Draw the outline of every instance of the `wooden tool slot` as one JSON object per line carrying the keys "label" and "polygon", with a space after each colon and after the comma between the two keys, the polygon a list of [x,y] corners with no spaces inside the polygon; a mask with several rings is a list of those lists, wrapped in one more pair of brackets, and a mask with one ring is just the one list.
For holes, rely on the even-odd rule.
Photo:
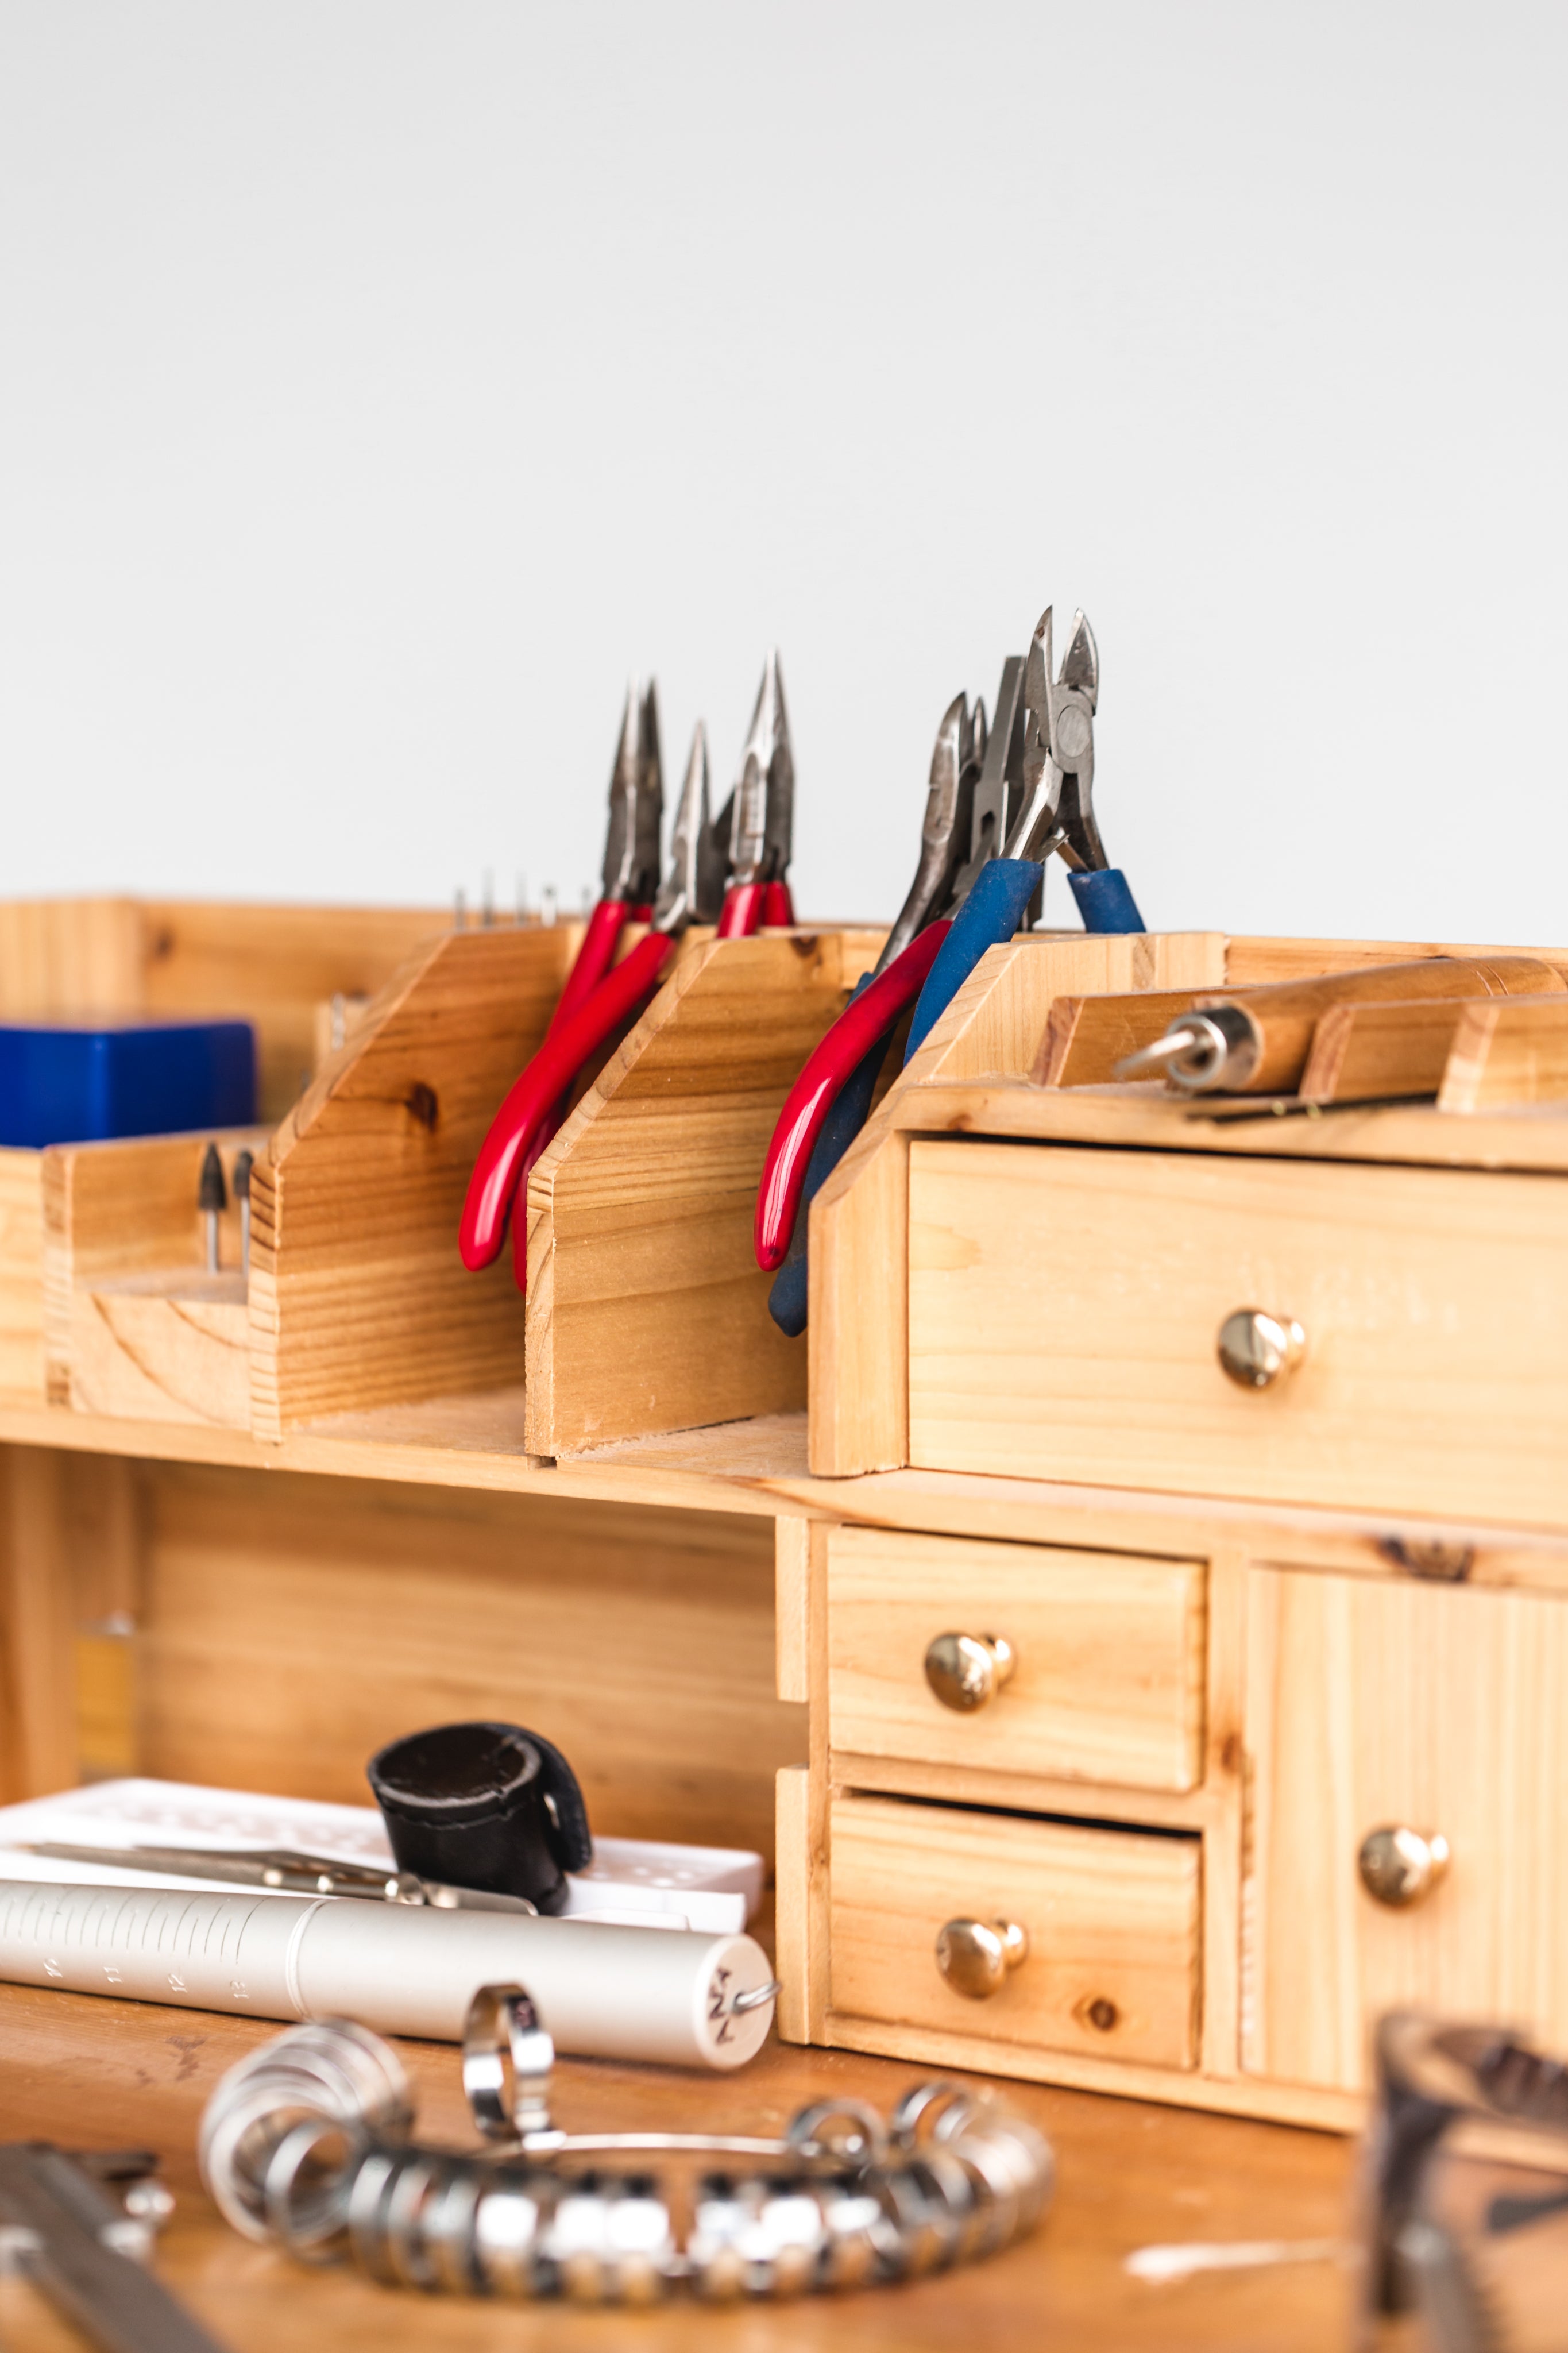
{"label": "wooden tool slot", "polygon": [[[1195,2063],[1201,1864],[1198,1841],[850,1795],[837,1797],[831,1805],[831,1997],[834,2012],[1020,2045],[1188,2069]],[[990,1998],[970,2000],[943,1979],[935,1957],[938,1937],[948,1922],[1014,1922],[1026,1932],[1028,1953]]]}
{"label": "wooden tool slot", "polygon": [[[1102,1484],[1463,1515],[1557,1525],[1568,1525],[1568,1180],[1563,1177],[916,1139],[910,1151],[910,1429],[914,1464]],[[1227,1378],[1218,1357],[1221,1327],[1235,1312],[1258,1310],[1301,1327],[1300,1365],[1258,1392]]]}
{"label": "wooden tool slot", "polygon": [[529,1185],[527,1442],[540,1455],[559,1455],[615,1440],[805,1407],[807,1352],[776,1329],[766,1310],[771,1278],[758,1271],[752,1250],[752,1214],[766,1147],[786,1093],[805,1060],[880,950],[882,931],[822,931],[693,943],[636,1029],[608,1061],[534,1171]]}
{"label": "wooden tool slot", "polygon": [[[855,1755],[835,1778],[874,1783],[877,1758],[1175,1792],[1194,1788],[1203,1770],[1205,1569],[1201,1562],[1135,1559],[1048,1547],[838,1528],[827,1542],[828,1733],[833,1750]],[[937,1659],[939,1690],[933,1690],[926,1662],[931,1644],[957,1633],[973,1641],[1000,1636],[1011,1657],[1006,1680],[953,1692]]]}

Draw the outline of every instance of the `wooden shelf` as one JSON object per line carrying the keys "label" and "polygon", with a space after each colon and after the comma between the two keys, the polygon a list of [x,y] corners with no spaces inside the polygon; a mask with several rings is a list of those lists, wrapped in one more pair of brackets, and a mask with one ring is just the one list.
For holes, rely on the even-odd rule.
{"label": "wooden shelf", "polygon": [[1180,1557],[1237,1546],[1277,1561],[1383,1577],[1410,1572],[1412,1552],[1469,1555],[1465,1581],[1568,1591],[1568,1541],[1562,1535],[1430,1518],[1237,1503],[1019,1479],[907,1470],[842,1478],[813,1477],[807,1467],[807,1416],[785,1413],[606,1446],[550,1461],[527,1452],[521,1387],[321,1419],[268,1444],[234,1429],[127,1420],[0,1398],[0,1443],[134,1461],[202,1465],[799,1521],[815,1519],[1125,1551],[1133,1530],[1138,1548]]}

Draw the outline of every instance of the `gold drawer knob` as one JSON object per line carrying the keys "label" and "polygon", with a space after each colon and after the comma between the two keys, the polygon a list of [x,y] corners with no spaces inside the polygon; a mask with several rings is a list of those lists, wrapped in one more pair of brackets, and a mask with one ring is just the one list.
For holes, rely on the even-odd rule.
{"label": "gold drawer knob", "polygon": [[1293,1320],[1278,1318],[1256,1307],[1236,1310],[1221,1324],[1217,1343],[1218,1359],[1225,1373],[1240,1386],[1257,1390],[1267,1388],[1296,1368],[1306,1353],[1306,1335],[1301,1325]]}
{"label": "gold drawer knob", "polygon": [[931,1689],[943,1705],[956,1712],[970,1713],[984,1707],[1014,1674],[1017,1658],[1010,1643],[1001,1636],[945,1632],[933,1639],[924,1653],[924,1672]]}
{"label": "gold drawer knob", "polygon": [[992,1998],[1028,1955],[1028,1933],[1020,1924],[1000,1919],[989,1923],[971,1918],[959,1918],[947,1922],[938,1934],[935,1949],[937,1966],[945,1981],[957,1992],[973,2000]]}
{"label": "gold drawer knob", "polygon": [[1385,1826],[1371,1831],[1363,1840],[1358,1853],[1358,1869],[1364,1887],[1377,1902],[1394,1908],[1405,1908],[1422,1901],[1444,1876],[1449,1862],[1449,1845],[1441,1832],[1421,1833],[1405,1826]]}

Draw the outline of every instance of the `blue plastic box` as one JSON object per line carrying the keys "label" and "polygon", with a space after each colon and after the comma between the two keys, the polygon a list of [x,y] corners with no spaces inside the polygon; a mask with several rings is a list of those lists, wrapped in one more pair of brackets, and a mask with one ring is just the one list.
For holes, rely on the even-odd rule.
{"label": "blue plastic box", "polygon": [[0,1145],[26,1147],[253,1124],[256,1115],[256,1049],[252,1026],[243,1021],[155,1022],[128,1021],[0,1023]]}

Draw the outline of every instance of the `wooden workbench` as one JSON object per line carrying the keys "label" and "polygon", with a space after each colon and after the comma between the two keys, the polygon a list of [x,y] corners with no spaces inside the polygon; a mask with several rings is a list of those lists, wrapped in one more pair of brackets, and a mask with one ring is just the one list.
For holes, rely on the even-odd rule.
{"label": "wooden workbench", "polygon": [[[663,2312],[631,2314],[437,2298],[379,2288],[348,2269],[314,2273],[237,2237],[212,2209],[197,2180],[193,2150],[200,2111],[219,2073],[277,2029],[257,2021],[0,1986],[0,2111],[5,2137],[47,2136],[65,2145],[153,2146],[178,2203],[155,2260],[158,2272],[237,2353],[274,2353],[274,2348],[453,2348],[594,2353],[610,2346],[665,2353],[697,2343],[715,2353],[782,2353],[852,2345],[861,2353],[1035,2344],[1074,2348],[1291,2353],[1349,2344],[1350,2274],[1325,2263],[1203,2276],[1158,2288],[1125,2275],[1125,2256],[1142,2244],[1176,2241],[1334,2238],[1346,2224],[1355,2152],[1344,2138],[1069,2092],[1009,2085],[1005,2093],[1047,2131],[1058,2153],[1058,2195],[1035,2239],[1000,2258],[904,2289],[721,2311],[678,2303]],[[576,2127],[778,2130],[803,2103],[828,2093],[866,2096],[886,2107],[913,2073],[900,2063],[771,2043],[752,2068],[727,2078],[585,2063],[561,2063],[554,2103],[561,2121]],[[400,2047],[417,2088],[421,2131],[435,2139],[470,2142],[452,2048],[408,2042]],[[79,2346],[22,2282],[0,2280],[0,2342],[12,2353],[79,2353]]]}

